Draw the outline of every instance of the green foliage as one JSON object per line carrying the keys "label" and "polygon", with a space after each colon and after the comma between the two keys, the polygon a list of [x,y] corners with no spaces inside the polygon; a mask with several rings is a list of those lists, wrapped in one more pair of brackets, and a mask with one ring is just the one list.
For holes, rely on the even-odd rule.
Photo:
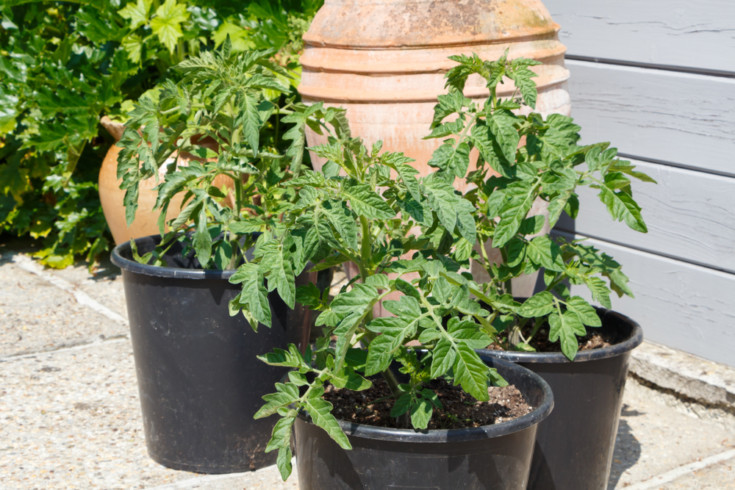
{"label": "green foliage", "polygon": [[[617,158],[617,151],[606,143],[579,146],[579,128],[570,117],[554,114],[545,119],[533,110],[537,96],[531,67],[537,63],[528,59],[508,60],[507,55],[494,62],[482,61],[476,55],[451,57],[458,63],[447,75],[448,94],[440,96],[435,112],[432,137],[448,137],[431,158],[430,164],[448,179],[459,177],[472,189],[463,198],[471,203],[478,241],[500,250],[502,262],[496,263],[485,247],[477,247],[469,253],[458,244],[467,235],[455,234],[454,258],[461,264],[471,260],[486,270],[490,278],[488,282],[479,285],[471,281],[457,280],[455,284],[467,287],[490,307],[492,324],[504,333],[510,348],[529,349],[528,343],[544,324],[549,324],[549,341],[560,342],[562,352],[571,360],[575,357],[578,347],[577,337],[586,335],[586,328],[602,325],[595,311],[582,297],[572,296],[567,284],[586,284],[594,299],[610,308],[610,292],[632,295],[618,262],[593,247],[557,236],[539,235],[546,220],[551,229],[564,210],[574,218],[578,209],[577,186],[587,186],[599,190],[599,197],[614,220],[623,221],[634,230],[646,232],[640,208],[631,195],[630,176],[652,183],[650,178]],[[511,279],[541,270],[547,288],[526,300],[513,300]],[[489,97],[479,105],[462,95],[465,81],[473,73],[486,78]],[[516,93],[508,99],[498,98],[498,86],[509,80],[514,82]],[[530,215],[533,204],[539,200],[548,203],[548,216]],[[468,171],[466,154],[476,148],[480,156],[475,169]],[[463,155],[458,165],[457,153]]]}
{"label": "green foliage", "polygon": [[[590,246],[540,234],[546,219],[528,214],[537,198],[550,202],[552,225],[563,209],[573,215],[577,208],[576,185],[591,185],[616,195],[609,207],[613,217],[645,227],[636,214],[626,176],[641,176],[604,144],[578,147],[578,127],[565,116],[518,115],[520,100],[501,100],[495,95],[498,83],[513,79],[525,103],[533,103],[536,97],[529,60],[485,62],[475,57],[455,57],[459,65],[448,74],[449,93],[438,100],[432,135],[447,138],[431,160],[437,171],[420,178],[404,154],[381,152],[380,142],[369,148],[350,134],[343,110],[296,103],[285,95],[284,74],[264,51],[233,52],[228,41],[219,52],[202,54],[180,65],[181,81],[164,83],[157,99],[145,97],[135,107],[121,144],[120,171],[129,212],[135,211],[137,185],[166,165],[167,173],[158,187],[157,207],[165,211],[176,195],[183,195],[183,209],[163,241],[183,240],[204,267],[237,268],[230,281],[243,287],[230,306],[231,315],[242,313],[253,327],[272,325],[267,293],[275,291],[291,308],[298,302],[317,311],[322,336],[302,353],[293,344],[260,357],[267,364],[291,368],[287,379],[277,385],[255,417],[279,416],[265,451],[278,451],[277,464],[284,479],[291,473],[291,426],[303,411],[341,447],[350,449],[350,442],[323,396],[327,387],[360,391],[370,388],[374,376],[383,377],[392,391],[392,414],[404,428],[425,429],[441,403],[428,382],[438,378],[448,379],[478,400],[488,400],[488,385],[505,383],[475,352],[495,341],[498,331],[509,330],[517,348],[530,348],[520,330],[529,322],[537,330],[545,321],[550,327],[549,340],[559,341],[566,356],[573,357],[586,326],[600,326],[596,312],[582,297],[572,296],[564,282],[589,285],[594,297],[608,305],[610,292],[631,293],[616,261]],[[350,281],[332,298],[313,284],[296,287],[296,278],[305,271],[350,264]],[[509,285],[513,277],[543,269],[548,288],[523,302],[514,300]],[[467,76],[478,72],[487,78],[490,97],[480,107],[460,93]],[[309,150],[326,162],[318,172],[303,165],[306,126],[321,134],[323,143]],[[490,273],[490,282],[478,285],[466,271],[474,259]],[[483,244],[490,240],[502,251],[503,263],[492,263]],[[457,176],[468,181],[472,190],[463,195],[451,185]],[[392,316],[373,318],[373,309],[380,301]],[[198,155],[199,159],[180,166],[176,154]],[[469,153],[476,148],[481,158],[470,172]],[[231,181],[231,186],[214,183],[222,175]],[[397,381],[395,367],[406,377]],[[623,214],[616,201],[627,203]],[[288,126],[282,137],[278,128]]]}
{"label": "green foliage", "polygon": [[100,133],[99,118],[105,114],[120,120],[144,92],[158,90],[158,85],[165,77],[175,75],[169,69],[188,57],[221,45],[230,36],[233,51],[252,49],[274,49],[274,58],[290,76],[280,78],[297,86],[299,70],[298,55],[302,46],[300,38],[322,1],[312,0],[227,2],[211,0],[108,0],[93,2],[63,2],[16,0],[0,5],[0,177],[0,230],[43,240],[44,246],[39,255],[44,264],[63,268],[85,253],[89,263],[109,248],[110,241],[98,199],[96,185],[100,162],[112,141],[104,132]]}
{"label": "green foliage", "polygon": [[[299,411],[304,411],[344,449],[351,446],[322,397],[327,383],[341,389],[362,390],[371,386],[371,376],[382,376],[393,391],[394,405],[391,413],[409,427],[425,430],[435,409],[442,408],[437,396],[426,384],[432,379],[446,378],[479,400],[488,400],[488,383],[499,380],[497,373],[482,362],[475,350],[490,344],[495,331],[485,319],[489,314],[477,305],[466,285],[454,286],[445,278],[458,276],[459,265],[437,249],[441,236],[459,234],[473,245],[475,236],[471,204],[435,175],[419,178],[405,166],[411,161],[401,154],[380,152],[380,144],[368,149],[339,125],[323,124],[307,119],[308,124],[325,131],[326,143],[311,150],[328,161],[320,172],[304,169],[298,177],[287,179],[278,185],[293,192],[293,199],[282,203],[279,222],[264,230],[255,244],[253,259],[239,268],[241,274],[265,278],[259,289],[261,295],[272,281],[274,260],[265,251],[277,248],[283,251],[279,260],[290,264],[288,282],[293,282],[308,261],[317,267],[350,263],[358,271],[331,301],[312,287],[297,291],[296,297],[320,313],[315,324],[322,327],[323,337],[302,356],[292,345],[288,352],[278,350],[262,358],[270,364],[295,368],[299,373],[276,387],[277,393],[264,397],[266,404],[256,416],[281,415],[267,450],[278,450],[281,473],[288,476],[290,451],[289,429]],[[373,308],[380,302],[394,316],[373,318]],[[235,301],[247,316],[258,316],[245,299]],[[390,367],[395,363],[408,380],[399,384]],[[324,118],[319,105],[304,110]],[[385,299],[396,291],[404,294],[397,300]],[[241,293],[248,299],[255,294],[254,290]],[[422,226],[431,233],[421,233]]]}

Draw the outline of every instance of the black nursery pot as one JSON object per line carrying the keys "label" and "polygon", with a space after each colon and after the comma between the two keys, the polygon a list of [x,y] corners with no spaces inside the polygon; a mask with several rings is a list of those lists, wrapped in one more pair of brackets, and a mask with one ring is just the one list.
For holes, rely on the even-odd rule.
{"label": "black nursery pot", "polygon": [[476,428],[463,429],[419,431],[379,427],[340,421],[341,426],[351,442],[353,450],[343,450],[321,429],[302,416],[296,419],[294,438],[299,484],[301,490],[342,489],[524,489],[527,482],[537,425],[552,411],[553,400],[549,386],[537,375],[526,369],[508,362],[483,356],[483,360],[498,371],[510,383],[515,385],[534,409],[531,413],[510,421]]}
{"label": "black nursery pot", "polygon": [[629,318],[614,311],[597,309],[603,324],[601,330],[611,332],[618,341],[613,346],[592,350],[580,351],[572,363],[561,353],[495,351],[480,351],[484,354],[519,363],[537,373],[547,381],[554,393],[555,411],[539,426],[528,488],[536,490],[584,490],[607,489],[630,354],[643,340],[642,330],[638,324]]}
{"label": "black nursery pot", "polygon": [[[284,374],[283,369],[271,367],[257,360],[256,356],[308,336],[309,315],[289,310],[276,294],[269,296],[272,315],[272,329],[260,325],[256,334],[241,314],[231,318],[228,311],[228,302],[238,294],[239,287],[227,282],[234,271],[207,271],[199,269],[195,260],[181,256],[181,249],[173,249],[166,258],[167,267],[140,264],[132,260],[130,243],[124,243],[113,249],[112,262],[122,270],[147,448],[152,459],[170,468],[201,473],[226,473],[252,470],[275,463],[275,455],[263,453],[274,423],[270,419],[254,420],[253,415],[262,403],[261,396],[272,391],[274,385]],[[140,254],[152,249],[161,237],[147,237],[134,240]]]}

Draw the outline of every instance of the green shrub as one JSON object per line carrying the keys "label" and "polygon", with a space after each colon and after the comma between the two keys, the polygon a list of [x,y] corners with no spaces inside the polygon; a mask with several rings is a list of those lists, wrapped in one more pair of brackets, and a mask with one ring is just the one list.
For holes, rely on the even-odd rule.
{"label": "green shrub", "polygon": [[42,240],[43,245],[37,255],[48,267],[66,267],[82,254],[90,264],[111,245],[97,194],[97,176],[102,158],[113,140],[100,128],[99,118],[106,114],[121,120],[143,92],[154,90],[163,78],[177,76],[170,68],[187,57],[220,45],[229,37],[235,51],[249,49],[276,49],[276,60],[298,80],[301,37],[322,0],[247,1],[236,3],[213,0],[121,0],[62,2],[7,0],[0,9],[0,147],[0,231]]}

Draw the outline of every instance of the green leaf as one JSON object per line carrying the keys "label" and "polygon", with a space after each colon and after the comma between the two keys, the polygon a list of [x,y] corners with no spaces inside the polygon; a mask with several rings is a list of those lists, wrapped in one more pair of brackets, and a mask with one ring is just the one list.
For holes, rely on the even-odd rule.
{"label": "green leaf", "polygon": [[384,301],[383,306],[388,311],[399,317],[409,320],[421,316],[421,309],[418,301],[414,297],[408,296],[402,296],[398,301],[392,300]]}
{"label": "green leaf", "polygon": [[592,327],[598,327],[602,325],[601,321],[595,309],[585,300],[581,297],[575,296],[566,301],[567,309],[577,315],[580,321],[585,325]]}
{"label": "green leaf", "polygon": [[541,235],[531,240],[526,248],[528,256],[532,262],[539,266],[552,271],[560,272],[564,270],[565,266],[562,256],[561,249],[558,244],[551,239],[548,235]]}
{"label": "green leaf", "polygon": [[[257,264],[250,263],[240,266],[230,279],[230,283],[237,284],[241,284],[242,289],[236,300],[240,303],[245,305],[249,313],[259,322],[269,327],[271,326],[271,312],[266,290],[263,283],[263,277]],[[255,330],[258,325],[251,325]]]}
{"label": "green leaf", "polygon": [[241,113],[243,133],[254,154],[254,157],[257,157],[259,149],[259,142],[261,122],[258,110],[258,102],[252,97],[246,94],[242,99]]}
{"label": "green leaf", "polygon": [[482,361],[474,350],[464,343],[460,343],[456,347],[457,356],[455,361],[454,370],[454,375],[455,383],[460,384],[465,391],[480,401],[487,401],[489,398],[487,382],[488,382],[488,368]]}
{"label": "green leaf", "polygon": [[526,318],[538,318],[549,314],[555,309],[555,303],[553,295],[547,291],[542,291],[525,300],[519,309],[518,314]]}
{"label": "green leaf", "polygon": [[480,326],[472,321],[461,321],[455,317],[449,320],[448,333],[452,336],[454,340],[467,346],[473,349],[483,349],[492,343],[493,339],[482,330]]}
{"label": "green leaf", "polygon": [[299,392],[298,387],[292,384],[276,383],[275,386],[277,391],[274,393],[267,394],[262,397],[266,403],[257,411],[253,417],[255,419],[264,418],[276,414],[278,410],[283,407],[286,407],[295,402],[299,399]]}
{"label": "green leaf", "polygon": [[138,0],[134,3],[129,3],[123,8],[118,11],[118,13],[121,17],[130,21],[130,29],[134,30],[141,26],[146,24],[148,20],[148,14],[150,10],[151,0]]}
{"label": "green leaf", "polygon": [[156,11],[154,16],[150,23],[151,29],[154,35],[156,35],[162,44],[167,47],[168,51],[173,54],[176,48],[178,39],[183,36],[181,28],[181,24],[187,20],[189,15],[185,5],[177,3],[176,0],[166,0]]}
{"label": "green leaf", "polygon": [[599,198],[606,206],[610,215],[616,220],[623,221],[632,229],[643,233],[647,233],[647,228],[641,214],[641,210],[630,194],[622,191],[617,191],[605,184],[601,184],[600,189]]}
{"label": "green leaf", "polygon": [[432,351],[432,358],[430,374],[433,379],[437,378],[449,372],[449,371],[454,365],[457,357],[457,353],[454,348],[451,342],[446,339],[440,339]]}
{"label": "green leaf", "polygon": [[454,231],[457,223],[457,211],[456,207],[459,202],[459,197],[455,194],[452,185],[440,179],[433,177],[437,174],[433,174],[424,180],[424,187],[430,204],[445,229],[451,233]]}
{"label": "green leaf", "polygon": [[374,192],[371,187],[366,184],[354,183],[355,182],[344,185],[343,192],[344,197],[349,200],[351,207],[358,215],[363,216],[369,219],[392,219],[396,214],[380,195]]}
{"label": "green leaf", "polygon": [[507,163],[513,165],[515,162],[515,156],[520,140],[520,135],[515,126],[519,120],[510,111],[497,111],[487,116],[486,122]]}
{"label": "green leaf", "polygon": [[411,196],[417,202],[422,202],[422,195],[419,183],[415,176],[419,172],[413,167],[406,164],[397,164],[392,168],[394,168],[404,183]]}
{"label": "green leaf", "polygon": [[464,123],[461,119],[457,119],[457,120],[446,123],[440,124],[434,127],[431,132],[426,138],[436,138],[445,137],[454,134],[460,133],[464,127]]}
{"label": "green leaf", "polygon": [[277,290],[280,297],[289,308],[293,309],[295,306],[296,294],[295,289],[295,276],[291,262],[285,256],[283,245],[272,239],[256,249],[256,256],[262,257],[260,264],[260,271],[266,276],[268,284],[268,291]]}
{"label": "green leaf", "polygon": [[326,431],[328,435],[344,449],[350,449],[352,448],[349,440],[340,427],[336,418],[331,414],[332,404],[320,398],[309,397],[305,401],[305,407],[311,417],[313,423]]}
{"label": "green leaf", "polygon": [[286,481],[292,472],[292,465],[291,461],[293,457],[292,452],[290,446],[286,447],[279,447],[277,456],[277,460],[276,464],[283,481]]}
{"label": "green leaf", "polygon": [[391,409],[390,414],[391,417],[399,417],[404,414],[408,412],[411,406],[412,398],[411,393],[405,393],[398,397],[398,398]]}
{"label": "green leaf", "polygon": [[470,148],[468,142],[461,142],[455,146],[455,140],[446,140],[440,147],[436,149],[428,163],[429,166],[435,167],[449,172],[455,176],[460,178],[464,178],[467,172],[469,166]]}
{"label": "green leaf", "polygon": [[590,291],[593,298],[601,304],[605,308],[609,309],[613,307],[610,300],[610,290],[601,278],[594,276],[586,276],[582,278]]}
{"label": "green leaf", "polygon": [[336,388],[341,389],[345,388],[352,391],[362,391],[368,389],[372,386],[372,382],[359,375],[351,367],[345,367],[341,373],[334,373],[330,380],[331,382]]}
{"label": "green leaf", "polygon": [[211,257],[212,239],[208,228],[206,206],[201,206],[199,215],[196,221],[196,230],[193,237],[193,246],[198,260],[203,267],[206,267]]}
{"label": "green leaf", "polygon": [[562,352],[568,359],[573,360],[578,350],[578,344],[577,335],[582,336],[586,334],[586,329],[576,314],[567,310],[562,314],[552,314],[549,318],[550,331],[549,332],[549,340],[552,342],[560,342]]}
{"label": "green leaf", "polygon": [[[537,90],[535,82],[531,79],[537,76],[534,72],[526,67],[540,64],[540,62],[534,60],[530,63],[526,63],[526,66],[522,66],[517,69],[512,69],[507,72],[507,76],[514,81],[515,85],[521,93],[525,104],[531,108],[535,108],[537,96]],[[532,61],[530,60],[522,60],[525,62]]]}
{"label": "green leaf", "polygon": [[501,247],[516,235],[532,206],[537,194],[537,184],[533,182],[519,181],[521,182],[514,182],[506,187],[502,196],[503,198],[502,206],[499,212],[500,220],[496,226],[493,236],[493,246],[497,247]]}
{"label": "green leaf", "polygon": [[416,429],[426,429],[433,413],[433,407],[431,401],[423,398],[418,398],[411,404],[410,413],[412,426]]}
{"label": "green leaf", "polygon": [[[358,250],[358,230],[355,218],[344,202],[338,201],[329,201],[324,203],[322,209],[327,219],[332,225],[340,238],[344,241],[347,246],[354,250]],[[329,237],[322,236],[323,240]]]}

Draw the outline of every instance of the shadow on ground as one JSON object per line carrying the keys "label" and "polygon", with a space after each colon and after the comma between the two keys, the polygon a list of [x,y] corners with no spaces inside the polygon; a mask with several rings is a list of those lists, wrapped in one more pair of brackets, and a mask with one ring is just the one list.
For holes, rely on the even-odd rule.
{"label": "shadow on ground", "polygon": [[644,413],[631,408],[628,404],[624,404],[621,411],[621,417],[616,438],[613,460],[610,476],[608,482],[608,490],[615,489],[623,473],[637,463],[641,455],[641,446],[638,440],[633,433],[630,426],[626,420],[627,417],[644,416]]}

